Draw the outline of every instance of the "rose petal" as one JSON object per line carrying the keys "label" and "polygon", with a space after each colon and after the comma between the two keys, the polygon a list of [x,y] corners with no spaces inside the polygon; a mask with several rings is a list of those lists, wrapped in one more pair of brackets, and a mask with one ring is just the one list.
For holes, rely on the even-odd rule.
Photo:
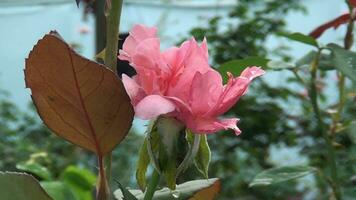
{"label": "rose petal", "polygon": [[122,77],[122,81],[124,85],[125,89],[129,96],[131,100],[133,105],[136,105],[143,97],[144,99],[145,94],[143,90],[140,85],[138,85],[136,81],[133,79],[129,77],[125,74],[123,74]]}
{"label": "rose petal", "polygon": [[244,70],[243,71],[240,76],[240,77],[244,77],[250,80],[251,81],[255,78],[264,74],[265,74],[265,71],[259,67],[254,66],[252,67],[248,67]]}
{"label": "rose petal", "polygon": [[207,113],[207,116],[214,116],[216,117],[221,115],[228,111],[233,105],[235,105],[239,98],[245,94],[251,81],[255,78],[264,74],[264,70],[263,70],[258,67],[248,67],[243,71],[239,77],[235,78],[231,75],[233,74],[229,74],[228,73],[229,77],[228,83],[224,86],[224,90],[222,94],[216,104],[216,106]]}
{"label": "rose petal", "polygon": [[136,116],[142,119],[149,120],[147,119],[152,119],[157,117],[160,115],[169,113],[175,110],[175,105],[169,100],[161,96],[157,95],[149,95],[142,99],[135,107],[135,112]]}
{"label": "rose petal", "polygon": [[193,122],[187,124],[188,128],[189,128],[195,133],[205,134],[209,134],[214,133],[218,131],[231,129],[234,130],[235,134],[238,135],[241,133],[240,129],[238,128],[236,124],[238,123],[239,119],[235,118],[230,118],[228,119],[224,119],[220,120],[216,119],[198,119]]}
{"label": "rose petal", "polygon": [[160,59],[160,42],[158,38],[151,38],[143,41],[138,45],[137,46],[135,52],[132,56],[132,63],[135,68],[149,68],[155,70],[159,70],[154,67],[156,67],[157,59]]}
{"label": "rose petal", "polygon": [[150,38],[156,38],[156,34],[157,30],[155,27],[148,27],[141,25],[135,25],[130,32],[123,45],[123,49],[119,51],[119,59],[124,60],[131,62],[131,58],[135,53],[136,47],[143,41]]}
{"label": "rose petal", "polygon": [[196,115],[204,114],[208,112],[211,108],[215,106],[216,103],[219,99],[223,90],[222,81],[222,76],[217,72],[212,70],[202,74],[198,72],[195,75],[191,84],[190,97],[190,102],[192,112]]}
{"label": "rose petal", "polygon": [[181,47],[181,51],[186,51],[184,58],[184,63],[181,64],[184,68],[181,74],[177,79],[175,84],[170,86],[169,91],[166,93],[170,96],[174,96],[179,98],[184,101],[188,101],[190,93],[191,84],[195,74],[198,72],[203,74],[209,71],[214,70],[208,65],[208,60],[206,56],[206,51],[204,45],[201,45],[204,47],[200,47],[193,37],[192,39],[184,43]]}
{"label": "rose petal", "polygon": [[239,119],[237,118],[227,118],[229,119],[225,119],[219,120],[219,123],[223,126],[225,130],[230,129],[234,130],[234,132],[237,136],[238,135],[242,132],[241,131],[237,126],[238,121],[239,123]]}
{"label": "rose petal", "polygon": [[204,37],[203,41],[200,47],[201,47],[202,51],[208,61],[209,54],[208,53],[207,39]]}

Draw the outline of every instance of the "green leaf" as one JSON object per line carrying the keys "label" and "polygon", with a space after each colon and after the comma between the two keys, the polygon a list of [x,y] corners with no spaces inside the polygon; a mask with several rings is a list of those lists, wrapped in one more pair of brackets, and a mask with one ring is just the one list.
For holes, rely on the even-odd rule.
{"label": "green leaf", "polygon": [[308,166],[284,166],[286,167],[281,167],[269,169],[262,172],[256,175],[256,176],[253,180],[249,185],[250,187],[257,186],[269,185],[274,184],[299,178],[315,172],[316,168]]}
{"label": "green leaf", "polygon": [[160,137],[161,144],[164,148],[164,149],[167,154],[167,156],[170,156],[176,153],[176,148],[178,137],[180,133],[180,131],[184,128],[182,124],[178,121],[173,118],[168,118],[160,117],[157,122],[157,131]]}
{"label": "green leaf", "polygon": [[37,180],[30,175],[24,173],[6,172],[0,172],[0,191],[1,199],[6,200],[53,200],[43,189],[40,185]]}
{"label": "green leaf", "polygon": [[309,66],[313,60],[314,60],[316,55],[317,55],[317,52],[313,50],[312,50],[296,61],[296,65],[297,67],[301,67],[306,65]]}
{"label": "green leaf", "polygon": [[161,171],[160,169],[159,162],[156,156],[157,155],[159,151],[160,141],[160,137],[157,131],[156,122],[159,120],[151,120],[150,125],[148,128],[147,137],[146,135],[147,141],[147,150],[150,160],[150,161],[155,169],[160,172]]}
{"label": "green leaf", "polygon": [[199,172],[206,178],[208,178],[208,172],[209,166],[211,159],[211,153],[209,145],[207,139],[207,135],[203,134],[205,135],[201,135],[200,143],[198,152],[195,158],[195,165]]}
{"label": "green leaf", "polygon": [[167,185],[170,189],[175,189],[176,185],[177,163],[177,156],[178,148],[177,144],[179,135],[183,128],[184,128],[180,122],[172,118],[166,118],[160,117],[157,122],[157,132],[160,137],[159,151],[159,155],[158,159],[161,171],[165,178]]}
{"label": "green leaf", "polygon": [[37,176],[37,177],[41,178],[45,180],[51,180],[52,176],[48,169],[45,167],[37,163],[33,162],[24,162],[16,164],[16,168],[25,172],[27,172]]}
{"label": "green leaf", "polygon": [[356,52],[353,52],[345,49],[335,44],[329,44],[327,45],[332,51],[332,59],[335,66],[339,71],[354,82],[356,82]]}
{"label": "green leaf", "polygon": [[61,175],[61,178],[66,182],[72,185],[74,185],[84,190],[91,190],[96,183],[96,176],[90,171],[86,169],[77,167],[75,166],[68,166]]}
{"label": "green leaf", "polygon": [[148,166],[150,162],[150,158],[148,152],[147,142],[147,138],[145,138],[143,145],[142,145],[139,153],[139,157],[137,165],[136,175],[136,179],[139,186],[142,191],[144,191],[146,187],[146,174]]}
{"label": "green leaf", "polygon": [[[319,65],[318,68],[322,70],[331,70],[335,69],[334,64],[332,60],[331,55],[323,53],[321,53],[319,61]],[[311,51],[297,61],[296,64],[297,67],[309,66],[314,59],[317,54],[317,52],[315,51]]]}
{"label": "green leaf", "polygon": [[287,63],[283,61],[269,61],[267,64],[268,69],[271,69],[276,71],[285,70],[290,70],[294,68],[295,68],[295,66],[289,63]]}
{"label": "green leaf", "polygon": [[351,186],[348,187],[344,188],[343,189],[343,200],[354,200],[356,196],[356,188]]}
{"label": "green leaf", "polygon": [[[114,195],[117,200],[138,200],[133,194],[124,187],[122,186],[120,182],[116,180],[117,185],[118,183],[119,189],[114,192]],[[139,189],[138,191],[142,193]]]}
{"label": "green leaf", "polygon": [[[216,178],[211,179],[198,180],[186,182],[177,186],[175,190],[173,191],[168,188],[164,188],[155,192],[153,200],[215,200],[220,190],[220,181]],[[142,200],[144,198],[144,194],[139,190],[129,190],[131,194],[137,198],[138,200]],[[116,199],[121,200],[122,198],[122,193],[119,189],[114,192]],[[127,199],[130,200],[132,199]]]}
{"label": "green leaf", "polygon": [[68,187],[68,186],[61,182],[55,181],[45,181],[41,182],[41,185],[50,196],[55,200],[76,200],[76,199],[72,192]]}
{"label": "green leaf", "polygon": [[165,150],[164,146],[162,145],[160,145],[159,158],[160,167],[162,170],[161,172],[163,173],[166,183],[169,188],[173,190],[176,188],[176,183],[177,165],[176,167],[177,161],[177,154],[175,153],[173,153],[169,156]]}
{"label": "green leaf", "polygon": [[250,66],[259,66],[266,70],[267,66],[267,62],[269,61],[269,59],[258,57],[247,57],[249,58],[232,60],[222,64],[217,70],[219,71],[223,78],[224,82],[226,82],[228,78],[227,76],[227,72],[229,72],[236,76],[239,76],[244,69]]}
{"label": "green leaf", "polygon": [[317,42],[313,37],[305,35],[301,33],[295,32],[297,33],[293,33],[279,32],[278,35],[285,37],[291,40],[299,42],[313,46],[318,48],[319,46]]}
{"label": "green leaf", "polygon": [[86,169],[77,167],[75,166],[68,166],[61,175],[61,179],[68,185],[73,192],[76,198],[80,200],[91,200],[92,198],[92,191],[94,190],[96,182],[96,176],[90,171]]}

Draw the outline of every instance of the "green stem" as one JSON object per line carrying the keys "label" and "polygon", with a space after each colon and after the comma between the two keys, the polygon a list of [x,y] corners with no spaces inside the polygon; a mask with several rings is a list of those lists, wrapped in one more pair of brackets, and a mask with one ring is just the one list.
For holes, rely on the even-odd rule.
{"label": "green stem", "polygon": [[122,0],[112,0],[111,5],[111,9],[110,7],[107,16],[106,24],[107,24],[106,36],[106,40],[105,61],[105,65],[112,69],[116,74],[117,72],[117,68],[116,70],[117,62],[117,52],[119,35],[119,31],[120,19],[122,7]]}
{"label": "green stem", "polygon": [[[176,177],[178,177],[180,173],[181,173],[188,168],[191,163],[193,163],[194,159],[198,152],[200,143],[201,135],[197,134],[194,134],[194,139],[193,142],[190,147],[189,150],[186,155],[182,162],[179,166],[177,170]],[[187,134],[189,134],[187,133],[193,134],[193,133],[190,132],[190,130],[186,130]]]}
{"label": "green stem", "polygon": [[299,75],[297,69],[293,69],[292,71],[291,69],[292,72],[298,80],[298,81],[304,85],[306,85],[306,83],[304,79]]}
{"label": "green stem", "polygon": [[149,183],[147,189],[145,193],[144,200],[152,200],[157,186],[159,182],[160,178],[160,174],[154,169],[153,168],[153,172]]}
{"label": "green stem", "polygon": [[[111,5],[108,11],[106,18],[106,37],[105,60],[105,65],[114,71],[115,74],[117,74],[117,52],[119,35],[120,15],[121,17],[122,5],[123,1],[121,0],[111,0]],[[105,176],[107,180],[108,186],[108,191],[107,198],[105,199],[110,199],[111,194],[110,190],[111,180],[111,169],[112,157],[112,153],[110,152],[105,158],[105,172],[106,172]]]}
{"label": "green stem", "polygon": [[339,78],[338,86],[339,94],[339,101],[337,105],[337,110],[335,114],[332,119],[332,124],[330,128],[330,132],[331,136],[334,136],[337,132],[337,130],[338,124],[341,118],[341,114],[343,110],[345,99],[346,98],[345,93],[345,76],[341,73],[336,72]]}
{"label": "green stem", "polygon": [[318,66],[319,64],[320,54],[320,50],[319,50],[313,62],[312,62],[310,71],[311,71],[310,93],[310,98],[314,113],[317,120],[317,128],[324,138],[326,142],[327,150],[327,154],[329,165],[331,171],[332,187],[334,195],[337,200],[341,200],[341,190],[338,178],[336,163],[335,152],[334,148],[332,144],[332,141],[327,133],[326,129],[321,117],[320,110],[318,103],[318,99],[316,82]]}

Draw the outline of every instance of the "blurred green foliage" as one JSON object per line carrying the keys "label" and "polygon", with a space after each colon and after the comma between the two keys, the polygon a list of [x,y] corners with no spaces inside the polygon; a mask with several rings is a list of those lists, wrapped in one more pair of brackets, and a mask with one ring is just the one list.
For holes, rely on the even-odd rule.
{"label": "blurred green foliage", "polygon": [[[270,53],[265,45],[267,40],[270,36],[275,35],[279,32],[285,30],[286,23],[285,18],[280,16],[285,16],[291,12],[299,11],[306,12],[306,9],[302,6],[300,1],[290,0],[273,0],[269,1],[259,0],[240,0],[229,15],[229,22],[223,21],[221,17],[217,16],[209,20],[209,27],[200,27],[194,28],[190,33],[201,40],[204,36],[208,39],[209,47],[209,53],[213,58],[213,63],[221,64],[233,59],[239,59],[254,56],[265,57],[273,53],[282,56],[288,60],[290,59],[289,55],[284,51],[289,48],[285,46],[282,46]],[[227,26],[226,30],[221,28]]]}

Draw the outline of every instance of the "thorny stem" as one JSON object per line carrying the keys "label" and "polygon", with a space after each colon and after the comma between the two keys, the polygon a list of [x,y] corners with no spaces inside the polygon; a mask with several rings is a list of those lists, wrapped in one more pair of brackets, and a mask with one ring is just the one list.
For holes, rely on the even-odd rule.
{"label": "thorny stem", "polygon": [[331,173],[332,187],[334,195],[337,200],[341,200],[341,190],[338,178],[337,170],[336,165],[335,152],[334,147],[333,147],[331,138],[329,136],[321,117],[320,110],[318,103],[318,96],[316,83],[317,73],[319,62],[321,51],[322,50],[319,50],[315,58],[311,64],[311,68],[310,70],[311,74],[310,91],[310,98],[314,113],[317,120],[317,128],[324,138],[326,142],[327,150],[327,156]]}
{"label": "thorny stem", "polygon": [[[111,0],[111,4],[107,7],[109,8],[106,18],[106,27],[107,25],[106,33],[106,37],[105,60],[105,65],[113,70],[116,75],[117,73],[117,52],[119,35],[120,15],[121,17],[122,6],[123,0]],[[105,167],[105,174],[104,178],[106,178],[105,180],[108,184],[106,185],[107,189],[107,195],[105,200],[109,200],[111,195],[110,189],[111,177],[111,171],[112,155],[111,151],[105,158],[105,166],[103,163],[100,167]]]}
{"label": "thorny stem", "polygon": [[111,0],[111,6],[107,14],[106,21],[107,26],[106,33],[106,39],[105,60],[105,65],[112,69],[116,74],[117,72],[117,68],[116,70],[117,62],[117,53],[119,34],[120,17],[121,15],[122,5],[123,1],[121,0]]}

